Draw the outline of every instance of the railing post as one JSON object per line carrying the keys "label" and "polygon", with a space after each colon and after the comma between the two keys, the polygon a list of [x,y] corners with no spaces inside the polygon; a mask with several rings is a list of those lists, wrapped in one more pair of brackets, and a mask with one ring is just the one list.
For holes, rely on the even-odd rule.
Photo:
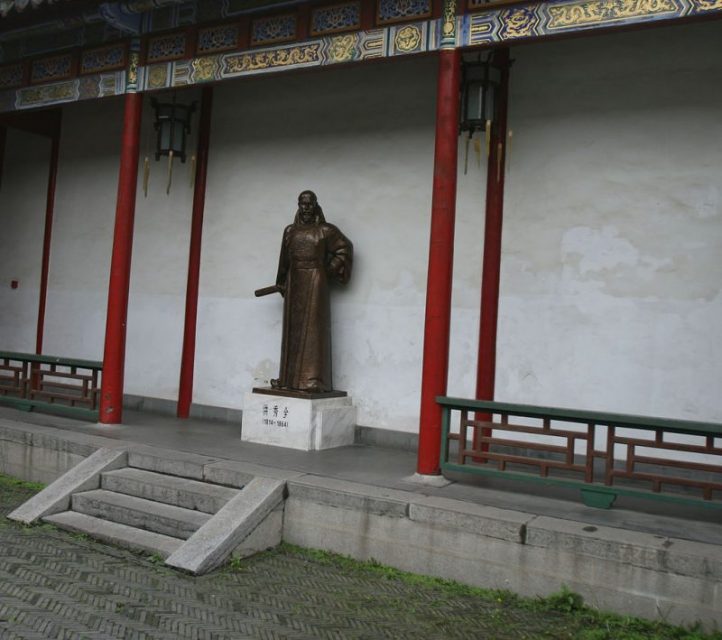
{"label": "railing post", "polygon": [[439,474],[442,411],[435,398],[445,395],[448,369],[455,215],[457,178],[460,53],[456,46],[456,0],[445,0],[437,89],[436,133],[434,171],[426,305],[421,396],[419,443],[417,470],[419,474],[432,475]]}
{"label": "railing post", "polygon": [[134,219],[137,183],[140,130],[142,107],[142,94],[130,92],[125,94],[124,117],[113,248],[110,273],[103,367],[102,387],[99,422],[107,424],[119,424],[122,420],[126,332]]}

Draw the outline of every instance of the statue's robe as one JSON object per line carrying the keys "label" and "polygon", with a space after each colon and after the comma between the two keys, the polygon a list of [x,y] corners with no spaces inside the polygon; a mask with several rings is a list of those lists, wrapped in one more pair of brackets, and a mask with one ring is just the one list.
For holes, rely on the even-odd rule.
{"label": "statue's robe", "polygon": [[283,329],[280,370],[277,387],[308,392],[324,392],[333,390],[331,355],[331,333],[329,291],[329,279],[345,284],[351,276],[353,249],[352,243],[333,225],[323,222],[305,225],[297,221],[285,229],[282,243],[277,280],[277,285],[282,288],[284,295]]}

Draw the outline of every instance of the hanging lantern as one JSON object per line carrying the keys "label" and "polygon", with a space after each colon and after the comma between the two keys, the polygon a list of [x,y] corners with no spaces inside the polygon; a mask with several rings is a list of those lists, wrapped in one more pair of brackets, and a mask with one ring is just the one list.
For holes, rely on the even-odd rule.
{"label": "hanging lantern", "polygon": [[157,161],[163,156],[168,156],[168,173],[166,193],[169,194],[172,182],[173,164],[174,157],[179,157],[181,162],[185,163],[186,157],[186,139],[190,131],[190,120],[196,106],[195,101],[189,105],[177,103],[175,93],[171,103],[162,103],[155,99],[151,99],[151,103],[156,113],[154,126],[157,132],[157,139],[155,157]]}
{"label": "hanging lantern", "polygon": [[[469,144],[477,131],[485,131],[486,152],[489,156],[490,148],[492,127],[496,118],[496,102],[501,79],[501,73],[499,68],[491,64],[491,53],[483,61],[480,56],[476,61],[462,60],[461,97],[460,121],[459,126],[460,133],[468,132],[465,148],[464,175],[468,170],[468,164]],[[474,147],[479,165],[481,165],[481,144],[477,138],[474,142]]]}
{"label": "hanging lantern", "polygon": [[497,96],[501,78],[501,72],[499,68],[491,64],[491,55],[486,60],[462,61],[461,98],[461,111],[460,132],[469,132],[470,138],[476,131],[489,130],[495,121]]}
{"label": "hanging lantern", "polygon": [[155,157],[157,161],[162,156],[168,156],[179,157],[183,163],[186,159],[186,139],[191,130],[190,123],[191,117],[196,107],[195,101],[189,105],[177,103],[175,94],[171,103],[162,103],[155,99],[151,99],[151,103],[155,110],[155,128],[157,132],[157,140]]}

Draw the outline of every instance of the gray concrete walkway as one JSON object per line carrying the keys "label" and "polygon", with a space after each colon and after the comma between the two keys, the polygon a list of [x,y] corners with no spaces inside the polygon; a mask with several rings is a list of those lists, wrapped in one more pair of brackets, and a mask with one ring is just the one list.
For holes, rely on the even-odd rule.
{"label": "gray concrete walkway", "polygon": [[603,526],[722,545],[722,513],[718,510],[689,507],[620,497],[614,508],[607,511],[583,506],[577,491],[495,480],[477,479],[466,475],[455,477],[461,481],[442,488],[424,486],[408,481],[415,471],[416,454],[408,451],[359,445],[318,452],[304,452],[243,442],[240,438],[240,425],[196,419],[180,420],[166,415],[124,410],[124,425],[98,425],[45,414],[21,412],[0,406],[0,418],[53,427],[74,432],[231,460],[252,463],[382,487],[459,500],[472,503]]}

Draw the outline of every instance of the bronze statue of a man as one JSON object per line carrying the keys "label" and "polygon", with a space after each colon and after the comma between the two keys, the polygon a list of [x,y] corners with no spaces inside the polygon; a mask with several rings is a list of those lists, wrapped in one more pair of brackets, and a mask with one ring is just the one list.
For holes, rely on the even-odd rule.
{"label": "bronze statue of a man", "polygon": [[345,284],[350,279],[353,256],[353,245],[336,226],[326,222],[315,193],[307,190],[298,196],[298,207],[293,224],[286,227],[283,235],[276,286],[257,291],[257,295],[273,291],[279,291],[284,298],[282,345],[279,379],[271,380],[271,387],[311,393],[332,392],[331,336],[329,289],[329,280]]}

